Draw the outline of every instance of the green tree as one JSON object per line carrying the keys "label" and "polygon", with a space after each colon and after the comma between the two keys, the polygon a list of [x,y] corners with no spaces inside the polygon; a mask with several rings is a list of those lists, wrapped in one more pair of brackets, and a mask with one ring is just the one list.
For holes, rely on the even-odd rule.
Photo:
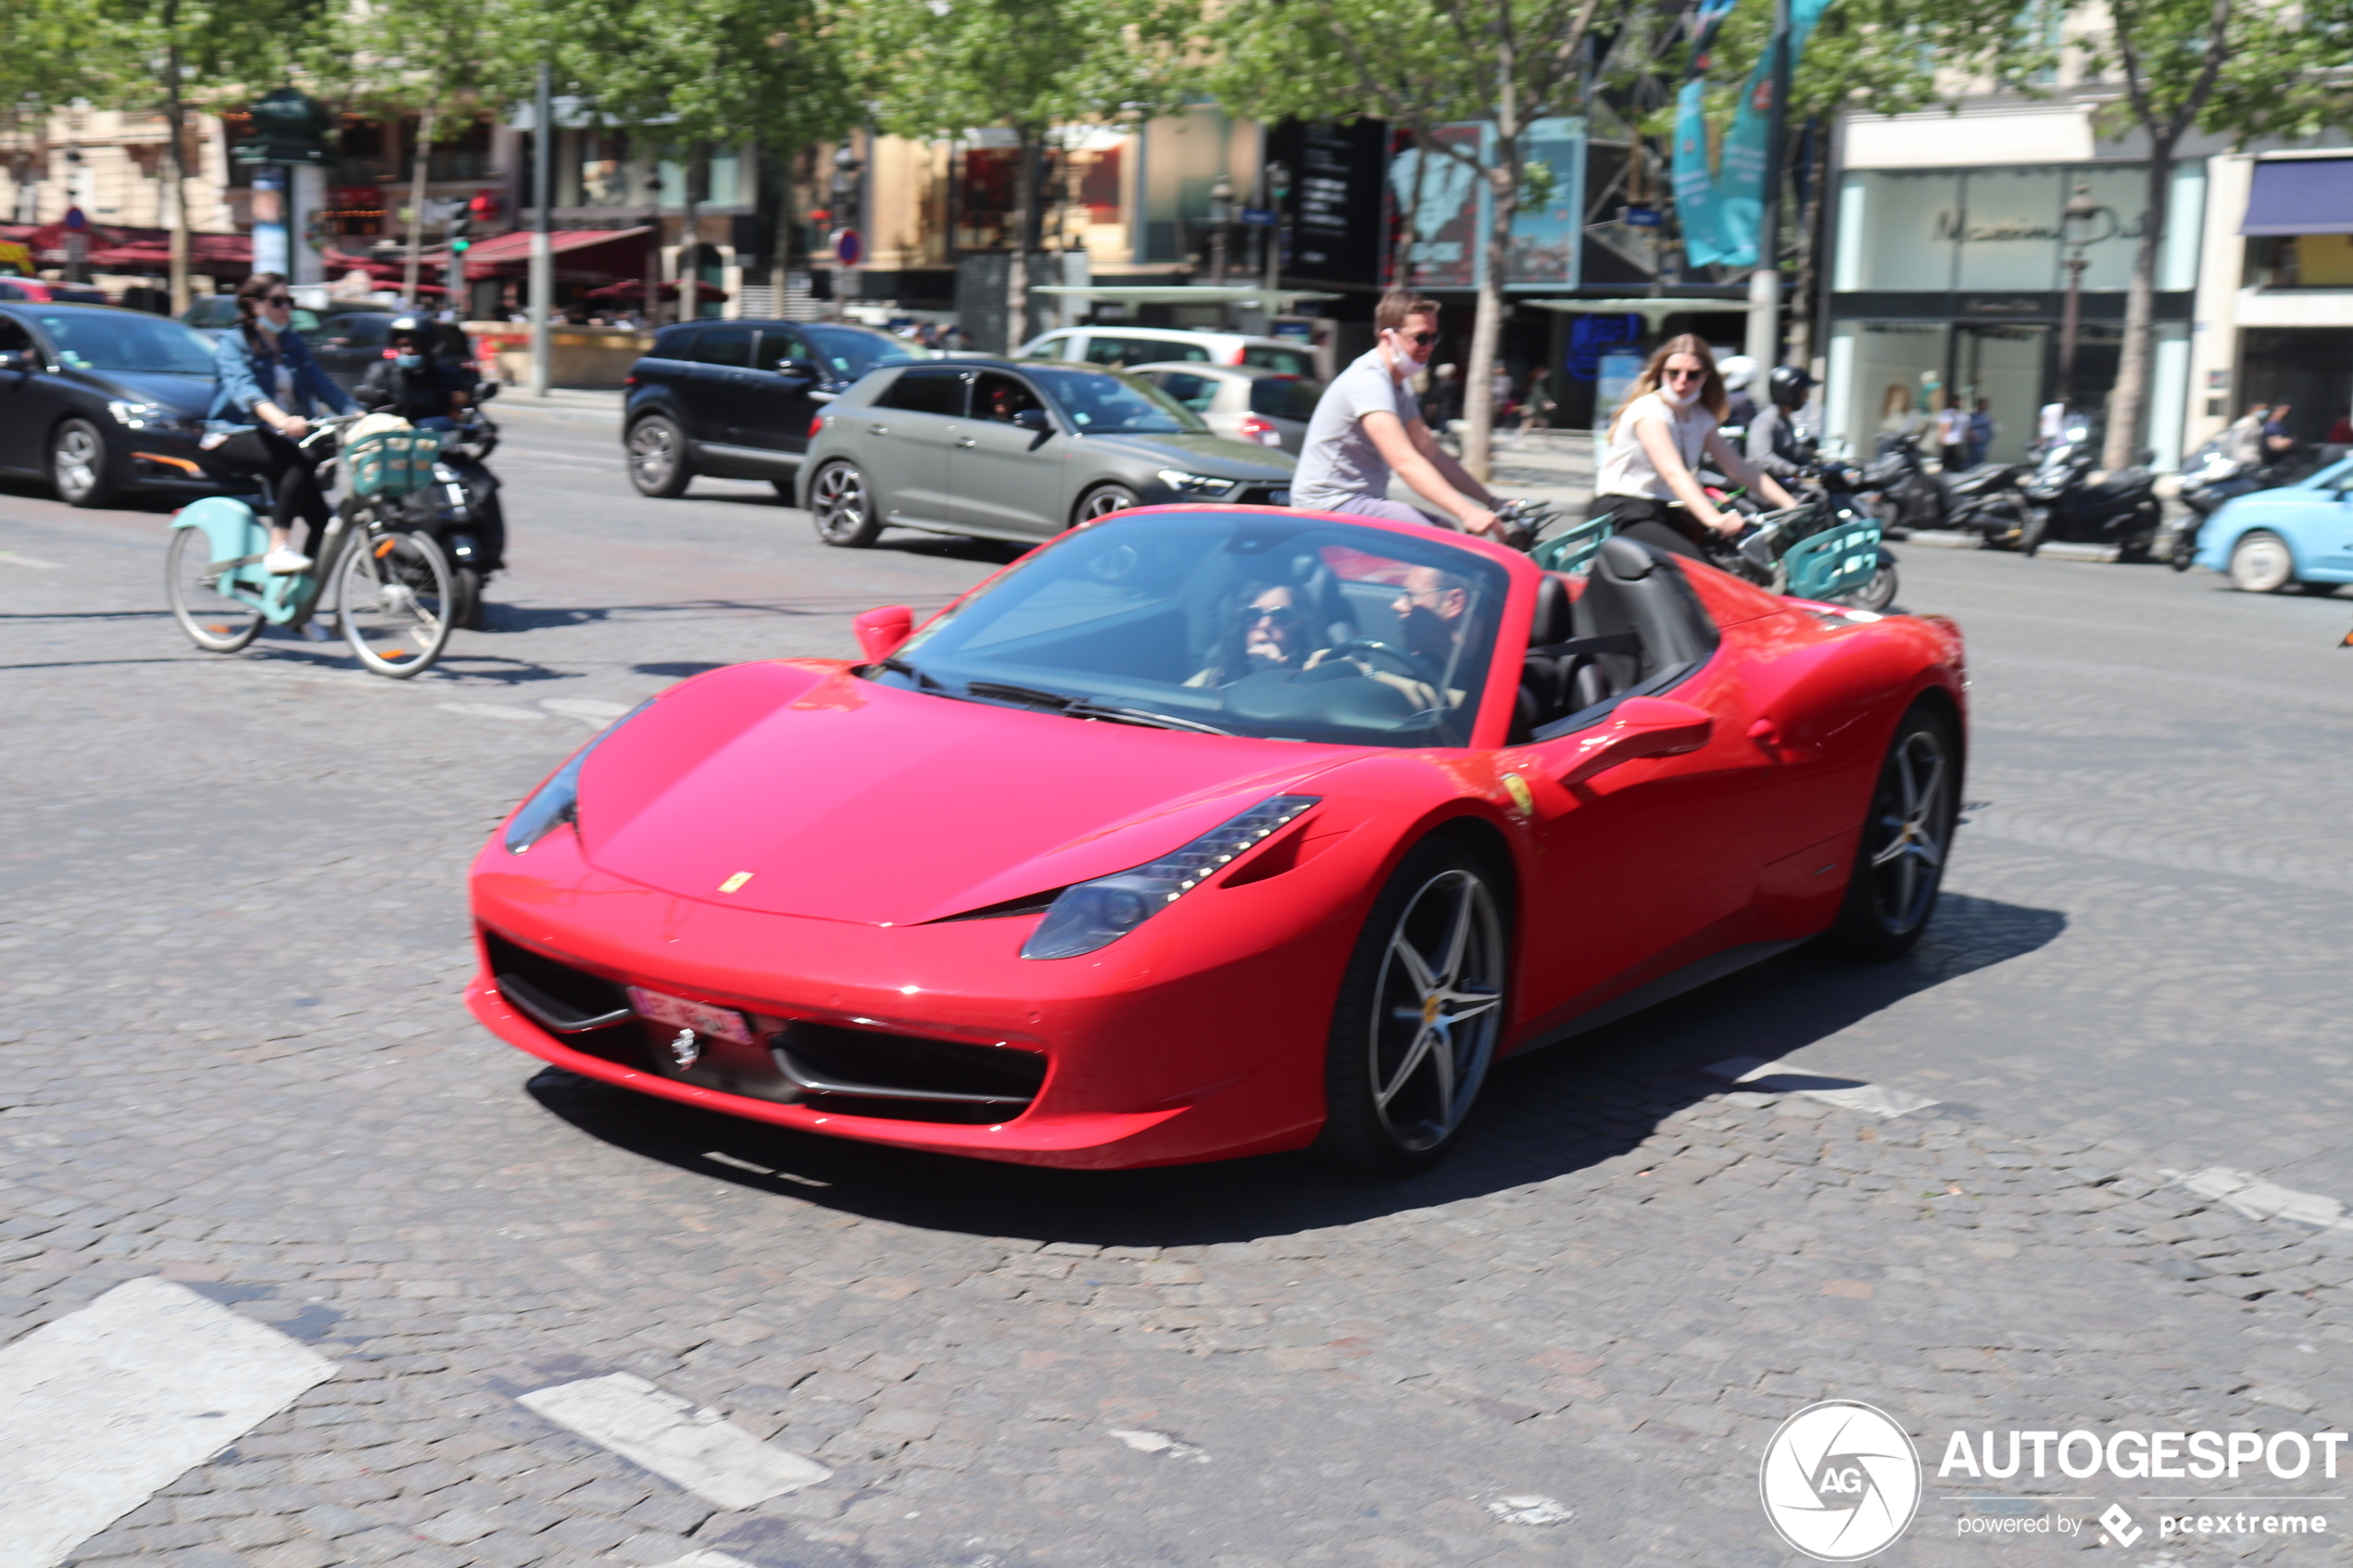
{"label": "green tree", "polygon": [[[1207,74],[1213,91],[1234,110],[1265,119],[1381,118],[1413,132],[1419,147],[1464,164],[1487,186],[1489,220],[1477,236],[1479,285],[1466,377],[1464,464],[1481,480],[1491,472],[1492,372],[1504,312],[1503,274],[1515,219],[1530,192],[1527,138],[1531,121],[1579,107],[1586,38],[1595,26],[1629,19],[1642,8],[1633,0],[1478,0],[1398,5],[1391,0],[1238,0],[1211,23],[1208,39],[1217,62]],[[1487,152],[1432,135],[1441,124],[1490,120],[1495,131]]]}
{"label": "green tree", "polygon": [[871,0],[860,17],[861,71],[880,129],[913,138],[953,138],[981,127],[1004,127],[1014,132],[1019,149],[1008,286],[1011,346],[1016,346],[1028,327],[1028,257],[1041,245],[1043,152],[1057,127],[1128,123],[1178,107],[1190,75],[1185,55],[1198,15],[1187,0]]}
{"label": "green tree", "polygon": [[2089,72],[2119,82],[2124,92],[2107,116],[2110,130],[2137,129],[2149,144],[2145,222],[2134,254],[2119,372],[2108,411],[2103,467],[2127,467],[2140,443],[2153,361],[2155,293],[2160,249],[2169,219],[2173,165],[2182,141],[2194,129],[2237,137],[2305,135],[2353,120],[2353,97],[2340,73],[2353,12],[2344,0],[2316,0],[2292,8],[2271,0],[2106,0],[2107,31],[2089,33],[2081,45]]}

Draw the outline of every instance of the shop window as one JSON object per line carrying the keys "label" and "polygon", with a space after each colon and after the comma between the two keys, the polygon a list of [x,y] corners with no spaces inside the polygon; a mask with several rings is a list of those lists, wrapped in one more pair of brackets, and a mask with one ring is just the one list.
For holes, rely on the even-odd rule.
{"label": "shop window", "polygon": [[1958,288],[1996,291],[2046,291],[2059,286],[2061,254],[2061,214],[2069,194],[2062,169],[1972,169],[1967,176],[1960,219],[1953,238],[1958,240]]}
{"label": "shop window", "polygon": [[1956,244],[1961,220],[1961,176],[1950,170],[1917,173],[1871,171],[1846,174],[1843,182],[1836,287],[1854,291],[1945,291],[1953,287]]}
{"label": "shop window", "polygon": [[2353,233],[2257,236],[2248,240],[2247,279],[2255,286],[2268,288],[2353,288]]}

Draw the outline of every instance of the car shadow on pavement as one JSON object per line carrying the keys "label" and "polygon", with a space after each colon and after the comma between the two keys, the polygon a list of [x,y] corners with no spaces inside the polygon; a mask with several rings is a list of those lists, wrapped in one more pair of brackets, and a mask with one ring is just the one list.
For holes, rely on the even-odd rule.
{"label": "car shadow on pavement", "polygon": [[1947,894],[1930,935],[1906,960],[1867,967],[1801,948],[1562,1045],[1499,1065],[1461,1148],[1433,1170],[1382,1183],[1337,1173],[1306,1152],[1115,1173],[1053,1170],[908,1151],[812,1135],[701,1110],[546,1068],[530,1080],[527,1090],[546,1110],[591,1135],[643,1158],[784,1199],[912,1226],[989,1236],[1145,1248],[1252,1240],[1352,1223],[1577,1175],[1637,1148],[1665,1121],[1728,1085],[1698,1070],[1732,1055],[1778,1059],[1908,997],[2048,945],[2068,923],[2059,912]]}

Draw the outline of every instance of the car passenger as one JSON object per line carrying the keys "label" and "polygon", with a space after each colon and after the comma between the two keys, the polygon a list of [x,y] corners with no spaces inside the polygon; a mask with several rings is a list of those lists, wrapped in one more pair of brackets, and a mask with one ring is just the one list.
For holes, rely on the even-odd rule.
{"label": "car passenger", "polygon": [[1305,615],[1290,585],[1247,583],[1238,590],[1208,666],[1184,683],[1187,686],[1216,688],[1264,671],[1296,667],[1300,658],[1299,641],[1306,626]]}

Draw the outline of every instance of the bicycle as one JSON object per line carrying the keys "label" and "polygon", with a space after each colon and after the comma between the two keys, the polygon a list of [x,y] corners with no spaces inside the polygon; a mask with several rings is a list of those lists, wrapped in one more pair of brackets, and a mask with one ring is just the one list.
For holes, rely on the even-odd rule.
{"label": "bicycle", "polygon": [[[260,565],[269,546],[269,531],[250,501],[232,495],[207,496],[172,515],[166,586],[174,617],[191,640],[208,652],[240,652],[271,623],[302,632],[320,612],[330,584],[335,588],[332,615],[362,668],[392,679],[409,679],[434,665],[447,646],[455,615],[455,577],[445,552],[429,534],[402,531],[394,522],[397,497],[431,483],[442,439],[437,433],[403,430],[371,433],[328,461],[344,465],[351,482],[329,521],[310,571],[270,574]],[[300,445],[337,436],[366,415],[325,419]]]}

